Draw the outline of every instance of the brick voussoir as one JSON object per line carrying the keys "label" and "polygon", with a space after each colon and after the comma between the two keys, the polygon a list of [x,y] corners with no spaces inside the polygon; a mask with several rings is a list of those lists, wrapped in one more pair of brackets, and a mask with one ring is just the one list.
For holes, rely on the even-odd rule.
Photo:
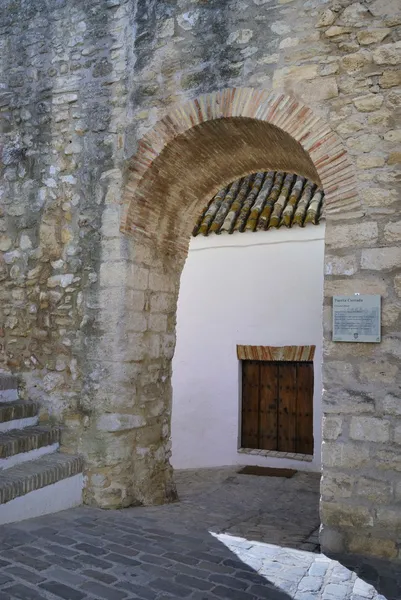
{"label": "brick voussoir", "polygon": [[0,403],[0,423],[6,422],[14,420],[32,417],[36,416],[38,412],[39,405],[35,402],[27,402],[19,400],[9,402],[4,402]]}
{"label": "brick voussoir", "polygon": [[60,436],[59,428],[48,426],[35,426],[29,427],[22,430],[12,430],[0,435],[0,459],[4,459],[17,454],[27,452],[59,442]]}
{"label": "brick voussoir", "polygon": [[27,462],[9,469],[0,476],[0,504],[4,504],[18,497],[52,484],[82,472],[83,468],[83,459],[78,456],[67,455],[56,453],[55,454],[47,455],[36,460]]}

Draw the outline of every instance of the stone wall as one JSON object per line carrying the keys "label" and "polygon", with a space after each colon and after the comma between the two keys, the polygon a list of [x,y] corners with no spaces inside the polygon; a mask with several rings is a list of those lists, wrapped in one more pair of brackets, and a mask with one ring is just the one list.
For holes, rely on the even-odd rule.
{"label": "stone wall", "polygon": [[[83,453],[87,466],[87,502],[111,507],[174,498],[169,459],[170,449],[171,358],[174,350],[175,313],[179,276],[186,252],[161,254],[155,247],[120,233],[122,193],[138,142],[172,107],[211,91],[244,86],[284,92],[311,107],[343,140],[356,174],[362,210],[343,204],[328,214],[327,231],[325,326],[326,330],[322,510],[324,548],[400,558],[396,540],[400,538],[401,465],[400,460],[401,395],[400,391],[401,229],[399,219],[399,118],[401,99],[399,70],[401,47],[397,0],[365,2],[307,0],[209,0],[145,1],[123,0],[4,0],[0,23],[0,187],[1,369],[20,374],[25,395],[41,401],[44,413],[65,424],[64,450]],[[383,298],[383,342],[379,345],[330,343],[330,298],[334,293],[380,293]],[[169,217],[169,184],[163,208],[151,229],[165,228]],[[188,224],[201,207],[195,201],[181,210]],[[212,148],[215,164],[225,161],[217,145]]]}
{"label": "stone wall", "polygon": [[[118,199],[114,191],[121,175],[116,165],[123,163],[122,125],[118,122],[125,116],[127,56],[131,51],[131,41],[125,38],[131,17],[130,8],[117,2],[41,1],[22,1],[5,2],[0,19],[1,49],[0,102],[1,150],[0,173],[1,223],[0,245],[1,299],[1,368],[22,374],[23,394],[42,403],[43,417],[61,421],[67,426],[64,438],[65,450],[91,454],[85,443],[96,444],[90,434],[100,375],[98,365],[90,361],[92,341],[103,333],[96,319],[100,270],[102,256],[101,239],[113,221],[108,218],[102,231],[102,215],[107,213],[108,205]],[[111,449],[101,446],[92,452],[100,462]],[[130,248],[127,240],[121,240],[121,245]]]}

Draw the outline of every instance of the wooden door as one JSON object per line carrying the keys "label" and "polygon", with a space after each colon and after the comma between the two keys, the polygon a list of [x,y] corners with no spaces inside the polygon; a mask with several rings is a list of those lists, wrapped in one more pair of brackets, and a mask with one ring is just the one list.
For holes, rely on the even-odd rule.
{"label": "wooden door", "polygon": [[296,417],[296,452],[304,454],[313,455],[313,400],[314,382],[313,363],[307,362],[299,362],[297,365],[297,394]]}
{"label": "wooden door", "polygon": [[268,450],[275,450],[277,446],[277,421],[278,415],[277,411],[278,405],[278,367],[277,363],[269,362],[259,362],[260,367],[259,392],[259,416],[258,439],[259,443],[258,448]]}
{"label": "wooden door", "polygon": [[242,437],[241,443],[244,448],[258,449],[259,441],[259,395],[260,373],[259,361],[243,361],[242,380],[243,384],[242,389]]}
{"label": "wooden door", "polygon": [[242,361],[242,413],[241,446],[245,448],[272,450],[287,452],[307,454],[313,454],[313,362],[304,362]]}
{"label": "wooden door", "polygon": [[279,383],[278,387],[279,391],[278,412],[278,445],[277,450],[283,452],[296,452],[296,416],[297,394],[297,367],[295,363],[281,363],[279,366]]}

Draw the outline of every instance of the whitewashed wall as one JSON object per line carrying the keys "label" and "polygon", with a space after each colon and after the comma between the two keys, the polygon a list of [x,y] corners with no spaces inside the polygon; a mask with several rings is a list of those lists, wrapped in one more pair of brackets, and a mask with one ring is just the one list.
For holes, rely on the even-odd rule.
{"label": "whitewashed wall", "polygon": [[[302,228],[271,230],[266,232],[213,235],[206,238],[199,236],[191,240],[190,251],[182,274],[177,316],[177,343],[173,364],[172,463],[175,468],[191,468],[246,464],[269,466],[294,466],[299,469],[319,470],[321,439],[321,384],[324,235],[325,227],[321,225]],[[238,454],[240,386],[239,362],[236,356],[236,344],[265,345],[316,345],[315,365],[314,432],[315,455],[312,462],[305,462]]]}

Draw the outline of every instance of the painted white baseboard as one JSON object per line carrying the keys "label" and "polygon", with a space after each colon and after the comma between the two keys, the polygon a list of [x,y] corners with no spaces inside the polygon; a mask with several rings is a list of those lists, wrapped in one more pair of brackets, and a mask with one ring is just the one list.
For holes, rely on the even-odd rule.
{"label": "painted white baseboard", "polygon": [[78,506],[82,504],[83,482],[83,474],[79,474],[43,488],[31,492],[23,496],[16,498],[5,504],[0,505],[0,525],[16,522],[57,512]]}
{"label": "painted white baseboard", "polygon": [[37,425],[38,421],[38,416],[34,416],[36,417],[31,417],[22,419],[18,419],[4,422],[0,424],[0,433],[9,431],[17,429],[23,429],[26,427]]}
{"label": "painted white baseboard", "polygon": [[44,455],[49,454],[56,452],[59,448],[59,442],[46,446],[27,452],[17,454],[5,459],[0,459],[0,471],[8,469],[16,465],[39,458]]}

